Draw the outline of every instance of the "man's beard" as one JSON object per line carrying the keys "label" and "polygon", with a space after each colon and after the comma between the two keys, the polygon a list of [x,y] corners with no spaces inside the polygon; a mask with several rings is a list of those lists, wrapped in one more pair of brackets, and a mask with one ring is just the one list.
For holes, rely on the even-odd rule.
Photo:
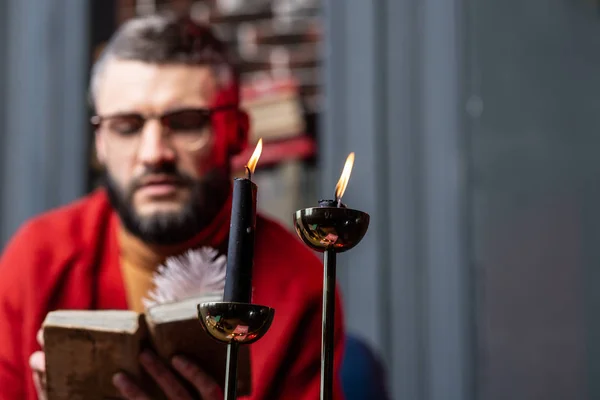
{"label": "man's beard", "polygon": [[[225,202],[227,195],[227,178],[222,172],[215,170],[211,171],[200,179],[195,179],[178,171],[173,164],[164,164],[145,171],[143,175],[135,179],[126,190],[120,188],[107,170],[105,174],[105,186],[111,203],[126,230],[146,243],[158,245],[170,245],[183,243],[193,238],[209,225]],[[146,175],[166,175],[175,180],[178,186],[190,188],[190,195],[179,211],[158,212],[148,215],[140,215],[136,210],[133,204],[133,198],[136,191],[140,186],[140,182]]]}

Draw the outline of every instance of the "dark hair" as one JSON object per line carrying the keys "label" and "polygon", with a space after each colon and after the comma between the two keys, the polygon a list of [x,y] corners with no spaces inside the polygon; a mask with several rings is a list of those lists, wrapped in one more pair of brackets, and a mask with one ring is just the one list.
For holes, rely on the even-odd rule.
{"label": "dark hair", "polygon": [[91,72],[89,94],[91,104],[93,105],[99,80],[106,62],[111,59],[132,60],[158,64],[210,65],[216,68],[217,76],[220,81],[230,81],[237,78],[236,71],[229,58],[224,43],[216,37],[209,27],[196,23],[188,17],[180,17],[168,14],[154,14],[147,16],[137,17],[126,22],[116,31],[94,65]]}

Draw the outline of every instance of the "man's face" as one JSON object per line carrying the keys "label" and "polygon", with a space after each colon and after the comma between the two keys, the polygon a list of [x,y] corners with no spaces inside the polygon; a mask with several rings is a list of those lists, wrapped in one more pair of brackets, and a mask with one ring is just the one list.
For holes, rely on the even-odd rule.
{"label": "man's face", "polygon": [[[214,137],[209,120],[201,129],[181,130],[165,127],[158,118],[147,118],[143,126],[130,115],[159,116],[182,110],[210,109],[218,89],[212,69],[208,67],[179,65],[156,65],[136,61],[110,60],[102,73],[96,95],[97,114],[103,118],[118,115],[128,117],[108,118],[103,121],[96,135],[96,147],[98,158],[107,170],[107,186],[111,199],[127,229],[147,241],[162,244],[176,243],[189,239],[207,224],[222,205],[228,181],[227,172],[214,167]],[[140,129],[131,131],[130,119],[140,125]],[[197,120],[198,116],[190,115],[187,120]]]}

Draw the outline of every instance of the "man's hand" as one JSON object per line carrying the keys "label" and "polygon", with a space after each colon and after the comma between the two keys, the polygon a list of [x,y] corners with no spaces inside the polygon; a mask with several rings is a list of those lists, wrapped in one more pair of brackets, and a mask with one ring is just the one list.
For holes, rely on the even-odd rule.
{"label": "man's hand", "polygon": [[[169,370],[155,355],[146,350],[140,357],[140,361],[145,370],[150,374],[170,400],[193,400],[185,388]],[[216,382],[193,363],[182,357],[178,356],[173,359],[172,364],[175,369],[186,379],[191,383],[198,392],[203,400],[223,400],[223,392]],[[129,400],[151,400],[149,396],[129,379],[125,374],[119,373],[114,376],[113,383],[125,398]]]}
{"label": "man's hand", "polygon": [[42,347],[42,351],[35,352],[30,356],[29,361],[30,367],[32,371],[33,379],[37,394],[39,400],[47,400],[46,387],[45,358],[45,355],[43,351],[44,346],[43,337],[43,330],[39,329],[37,336],[37,340],[41,347]]}

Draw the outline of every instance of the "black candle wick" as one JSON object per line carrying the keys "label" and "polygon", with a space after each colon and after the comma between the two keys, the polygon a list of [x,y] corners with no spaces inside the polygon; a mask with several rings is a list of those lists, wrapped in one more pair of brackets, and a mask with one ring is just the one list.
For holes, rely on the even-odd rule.
{"label": "black candle wick", "polygon": [[252,177],[252,173],[249,167],[247,166],[245,166],[245,168],[247,173],[247,177],[250,181]]}
{"label": "black candle wick", "polygon": [[341,202],[341,196],[338,196],[338,193],[337,188],[336,186],[336,190],[334,194],[334,202],[337,208],[340,208],[342,203]]}

